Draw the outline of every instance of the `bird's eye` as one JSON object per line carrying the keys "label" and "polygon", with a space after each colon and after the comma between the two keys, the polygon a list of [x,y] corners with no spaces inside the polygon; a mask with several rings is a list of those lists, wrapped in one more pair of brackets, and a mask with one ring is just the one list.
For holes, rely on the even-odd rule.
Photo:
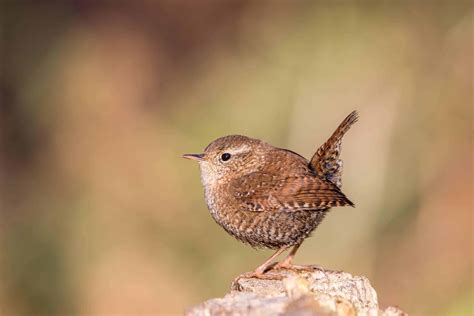
{"label": "bird's eye", "polygon": [[221,156],[221,160],[223,161],[227,161],[231,158],[231,154],[229,153],[223,153]]}

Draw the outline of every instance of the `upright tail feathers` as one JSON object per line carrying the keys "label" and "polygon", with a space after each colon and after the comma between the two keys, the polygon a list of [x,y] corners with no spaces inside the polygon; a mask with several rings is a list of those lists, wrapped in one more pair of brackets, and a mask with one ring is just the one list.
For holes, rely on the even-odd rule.
{"label": "upright tail feathers", "polygon": [[342,137],[358,119],[358,113],[354,111],[347,116],[330,137],[316,152],[311,159],[309,166],[314,171],[323,178],[331,182],[340,188],[342,184],[341,179],[343,166],[343,162],[339,158],[341,150]]}

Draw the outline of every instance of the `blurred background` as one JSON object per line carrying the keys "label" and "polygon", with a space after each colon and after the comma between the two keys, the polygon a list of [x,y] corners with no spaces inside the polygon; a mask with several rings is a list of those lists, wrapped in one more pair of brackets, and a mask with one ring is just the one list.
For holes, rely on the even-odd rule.
{"label": "blurred background", "polygon": [[254,250],[234,240],[212,221],[205,205],[197,164],[180,158],[182,153],[199,152],[214,138],[235,133],[263,139],[277,146],[292,149],[309,158],[349,112],[357,108],[361,118],[344,138],[343,155],[345,166],[342,188],[357,208],[335,208],[295,257],[298,264],[311,263],[368,277],[378,292],[381,306],[396,305],[415,315],[470,315],[473,307],[473,116],[473,7],[469,2],[399,4],[389,1],[379,4],[272,1],[7,1],[1,3],[0,214],[0,315],[175,315],[208,298],[225,295],[234,276],[253,269],[273,252]]}

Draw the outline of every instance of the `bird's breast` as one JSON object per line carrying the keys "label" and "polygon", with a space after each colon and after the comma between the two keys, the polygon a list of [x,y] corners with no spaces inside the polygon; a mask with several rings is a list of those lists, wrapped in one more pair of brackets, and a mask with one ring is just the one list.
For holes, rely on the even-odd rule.
{"label": "bird's breast", "polygon": [[206,203],[211,214],[214,220],[218,223],[222,225],[226,223],[229,219],[230,214],[234,213],[236,208],[235,203],[233,203],[233,197],[228,195],[217,183],[213,185],[209,185],[205,186],[205,197]]}

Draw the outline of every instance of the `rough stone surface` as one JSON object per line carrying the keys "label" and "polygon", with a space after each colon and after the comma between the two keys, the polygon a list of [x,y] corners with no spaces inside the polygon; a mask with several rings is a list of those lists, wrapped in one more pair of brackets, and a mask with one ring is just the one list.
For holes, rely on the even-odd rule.
{"label": "rough stone surface", "polygon": [[307,270],[295,271],[280,270],[276,271],[271,271],[266,274],[269,279],[261,279],[242,277],[233,282],[231,292],[224,297],[211,299],[188,310],[186,315],[191,316],[224,315],[292,315],[296,316],[317,315],[356,315],[399,316],[408,315],[396,307],[390,307],[384,310],[379,309],[376,292],[366,277],[353,276],[348,273],[326,270],[316,267],[307,267]]}

